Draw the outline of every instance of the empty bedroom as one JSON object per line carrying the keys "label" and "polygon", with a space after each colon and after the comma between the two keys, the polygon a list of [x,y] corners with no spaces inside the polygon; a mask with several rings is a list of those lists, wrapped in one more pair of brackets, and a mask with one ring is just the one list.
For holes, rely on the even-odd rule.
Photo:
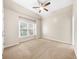
{"label": "empty bedroom", "polygon": [[4,36],[3,53],[3,59],[76,59],[76,35],[75,37],[76,31],[75,25],[76,21],[76,0],[4,0],[4,32],[3,30]]}

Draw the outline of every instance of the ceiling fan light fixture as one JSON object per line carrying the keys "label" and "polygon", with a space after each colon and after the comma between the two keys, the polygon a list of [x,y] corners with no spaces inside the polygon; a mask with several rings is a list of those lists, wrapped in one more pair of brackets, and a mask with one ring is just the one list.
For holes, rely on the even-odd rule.
{"label": "ceiling fan light fixture", "polygon": [[46,1],[43,3],[38,0],[36,1],[39,3],[39,7],[34,7],[32,8],[39,9],[39,13],[41,13],[41,11],[47,11],[49,10],[45,7],[48,6],[52,3]]}
{"label": "ceiling fan light fixture", "polygon": [[43,8],[42,6],[38,9],[43,10],[44,10],[44,6]]}

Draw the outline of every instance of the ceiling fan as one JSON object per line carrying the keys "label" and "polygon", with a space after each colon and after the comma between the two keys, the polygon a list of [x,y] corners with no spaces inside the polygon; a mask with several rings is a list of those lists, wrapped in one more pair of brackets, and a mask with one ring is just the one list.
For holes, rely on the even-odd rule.
{"label": "ceiling fan", "polygon": [[38,0],[37,1],[39,5],[39,6],[32,7],[32,8],[37,9],[39,9],[39,13],[41,13],[42,10],[48,11],[49,10],[45,7],[47,6],[51,4],[51,3],[46,1],[44,2],[43,3]]}

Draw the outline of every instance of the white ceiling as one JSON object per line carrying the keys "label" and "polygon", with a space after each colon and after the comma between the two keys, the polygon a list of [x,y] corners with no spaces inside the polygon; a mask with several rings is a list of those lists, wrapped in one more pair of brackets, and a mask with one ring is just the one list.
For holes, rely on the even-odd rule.
{"label": "white ceiling", "polygon": [[[48,0],[52,2],[51,3],[47,8],[49,11],[48,12],[44,11],[41,13],[40,14],[40,15],[45,15],[52,12],[53,11],[57,10],[61,8],[63,8],[72,4],[72,0]],[[25,8],[27,8],[33,11],[34,11],[34,12],[39,14],[38,12],[38,10],[31,8],[34,6],[39,6],[37,2],[37,0],[15,0],[13,1],[20,5],[24,7]],[[47,1],[45,0],[39,0],[42,2]]]}

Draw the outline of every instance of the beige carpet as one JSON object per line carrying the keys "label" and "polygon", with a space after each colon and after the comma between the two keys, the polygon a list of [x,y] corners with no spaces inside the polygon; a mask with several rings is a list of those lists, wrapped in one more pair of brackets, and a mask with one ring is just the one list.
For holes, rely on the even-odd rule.
{"label": "beige carpet", "polygon": [[13,47],[7,48],[4,49],[3,58],[4,59],[76,59],[76,57],[73,49],[71,45],[66,44],[54,41],[51,41],[43,39],[36,39],[38,40],[33,40],[19,44]]}

